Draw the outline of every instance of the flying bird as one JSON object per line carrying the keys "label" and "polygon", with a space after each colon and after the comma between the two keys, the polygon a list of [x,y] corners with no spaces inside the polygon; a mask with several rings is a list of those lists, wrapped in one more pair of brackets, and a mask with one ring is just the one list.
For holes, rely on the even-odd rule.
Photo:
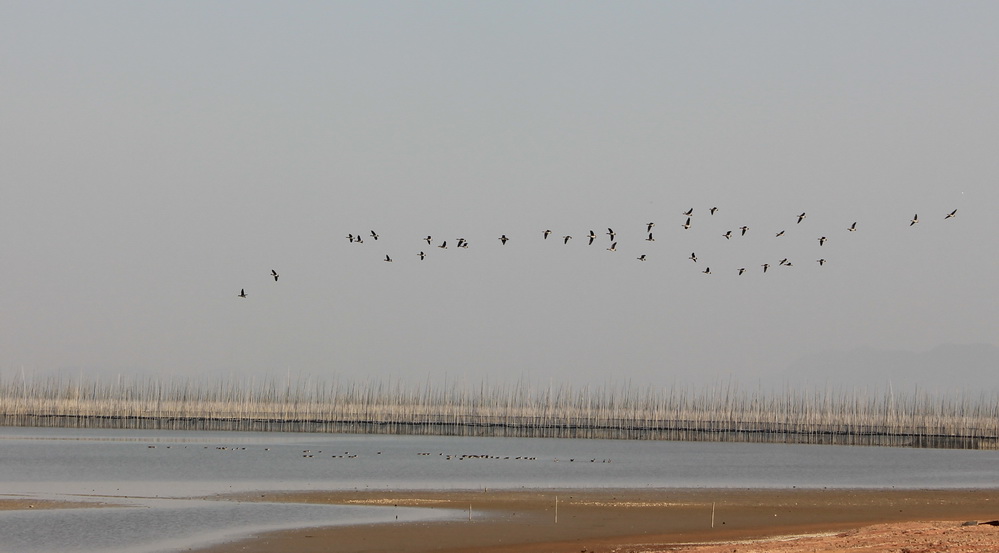
{"label": "flying bird", "polygon": [[827,240],[828,239],[824,236],[821,236],[823,237],[818,238],[819,244],[821,247]]}
{"label": "flying bird", "polygon": [[509,239],[504,233],[499,239],[504,246]]}
{"label": "flying bird", "polygon": [[543,231],[543,238],[545,239],[549,238],[547,237],[553,232],[550,230],[547,230]]}
{"label": "flying bird", "polygon": [[656,225],[655,224],[654,222],[651,222],[647,223],[647,232],[651,232],[652,228]]}
{"label": "flying bird", "polygon": [[692,253],[690,257],[688,258],[695,262],[697,262],[697,258],[696,253]]}
{"label": "flying bird", "polygon": [[716,214],[714,213],[720,208],[716,207],[713,207],[709,209],[710,214],[712,215]]}
{"label": "flying bird", "polygon": [[644,253],[637,258],[640,261],[646,261],[646,256]]}
{"label": "flying bird", "polygon": [[689,217],[692,216],[693,210],[693,208],[691,208],[685,212],[682,214]]}
{"label": "flying bird", "polygon": [[246,292],[245,294],[245,289],[241,289],[240,294],[239,292],[238,297],[242,298],[246,298],[247,296]]}
{"label": "flying bird", "polygon": [[279,275],[276,271],[272,269],[271,274],[271,275],[274,279],[275,282],[277,282],[279,277]]}
{"label": "flying bird", "polygon": [[417,254],[420,258],[422,260],[426,259],[425,258],[425,253],[422,251]]}
{"label": "flying bird", "polygon": [[945,220],[951,218],[955,217],[958,210],[956,209],[949,213],[945,216]]}
{"label": "flying bird", "polygon": [[766,273],[770,265],[767,263],[766,263],[762,265],[763,271],[765,273]]}
{"label": "flying bird", "polygon": [[805,217],[806,219],[806,214],[807,213],[803,212],[798,216],[797,221],[797,223],[800,223]]}
{"label": "flying bird", "polygon": [[387,256],[386,254],[384,261],[388,262],[392,262],[393,261],[388,254]]}
{"label": "flying bird", "polygon": [[425,241],[430,245],[432,241],[432,238],[429,234],[427,237],[423,239]]}
{"label": "flying bird", "polygon": [[856,228],[857,222],[853,222],[851,226],[847,229],[848,231],[855,232],[856,230]]}
{"label": "flying bird", "polygon": [[441,245],[437,246],[442,249],[447,249],[447,240],[443,241]]}
{"label": "flying bird", "polygon": [[617,242],[613,242],[609,248],[607,248],[607,250],[612,252],[616,252],[616,248]]}
{"label": "flying bird", "polygon": [[740,227],[741,233],[741,235],[745,235],[749,228],[750,227],[743,225],[745,226]]}
{"label": "flying bird", "polygon": [[359,244],[363,243],[363,240],[361,236],[359,235],[358,235],[354,237],[354,242]]}
{"label": "flying bird", "polygon": [[567,244],[570,239],[572,239],[572,236],[570,235],[564,235],[563,238],[564,244]]}
{"label": "flying bird", "polygon": [[780,237],[784,235],[785,231],[783,230],[776,233],[776,237]]}
{"label": "flying bird", "polygon": [[379,236],[375,231],[371,230],[370,233],[371,237],[375,240],[378,240]]}
{"label": "flying bird", "polygon": [[741,275],[747,270],[745,268],[741,268],[739,269],[738,270],[738,275],[742,276]]}
{"label": "flying bird", "polygon": [[589,241],[588,240],[588,245],[592,245],[593,242],[596,237],[596,236],[593,230],[590,230],[590,231],[587,237],[588,237]]}
{"label": "flying bird", "polygon": [[723,236],[724,238],[729,239],[731,238],[732,232],[731,230],[727,231],[723,234]]}
{"label": "flying bird", "polygon": [[682,226],[685,230],[690,228],[691,224],[691,219],[692,218],[688,217],[685,222]]}
{"label": "flying bird", "polygon": [[919,222],[918,218],[918,214],[915,214],[912,220],[911,221],[909,226],[911,226]]}
{"label": "flying bird", "polygon": [[701,271],[705,274],[711,274],[711,272],[710,267],[708,267],[703,271]]}
{"label": "flying bird", "polygon": [[353,234],[348,234],[348,236],[347,236],[350,243],[352,243],[354,242],[354,238]]}
{"label": "flying bird", "polygon": [[823,258],[819,259],[818,258],[817,263],[821,266],[823,266],[826,262],[827,261]]}
{"label": "flying bird", "polygon": [[654,236],[653,238],[653,233],[650,232],[645,240],[648,241],[655,241]]}
{"label": "flying bird", "polygon": [[782,266],[786,264],[789,264],[788,259],[789,258],[784,258],[779,262],[779,266]]}
{"label": "flying bird", "polygon": [[605,234],[609,235],[610,239],[613,241],[616,235],[616,233],[610,228],[608,228],[608,232]]}

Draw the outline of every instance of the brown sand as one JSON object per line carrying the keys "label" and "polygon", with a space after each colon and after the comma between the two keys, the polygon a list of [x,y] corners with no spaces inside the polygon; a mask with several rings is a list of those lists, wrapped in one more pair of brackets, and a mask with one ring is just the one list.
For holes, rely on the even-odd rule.
{"label": "brown sand", "polygon": [[[993,520],[999,518],[999,490],[799,490],[686,489],[682,490],[598,490],[437,492],[429,491],[385,492],[323,492],[247,494],[226,497],[230,500],[441,507],[472,511],[472,520],[299,529],[261,534],[248,539],[203,549],[203,553],[292,551],[298,553],[339,552],[350,553],[373,552],[413,553],[434,552],[544,553],[697,551],[707,553],[762,551],[798,552],[851,550],[860,551],[999,551],[999,528],[991,526],[962,527],[960,523],[967,520]],[[794,535],[797,540],[752,541]],[[558,521],[554,515],[558,496]]]}
{"label": "brown sand", "polygon": [[76,501],[52,500],[30,499],[15,497],[8,498],[0,497],[0,511],[7,510],[50,509],[84,508],[105,507],[114,506],[108,503]]}

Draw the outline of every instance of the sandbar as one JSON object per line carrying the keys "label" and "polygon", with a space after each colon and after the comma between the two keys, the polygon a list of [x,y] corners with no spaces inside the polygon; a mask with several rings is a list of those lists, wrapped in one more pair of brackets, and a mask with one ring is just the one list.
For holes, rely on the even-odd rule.
{"label": "sandbar", "polygon": [[[451,508],[462,512],[461,520],[306,528],[265,533],[196,550],[202,553],[260,553],[277,551],[362,553],[367,552],[419,553],[432,552],[469,553],[626,553],[680,551],[716,552],[727,551],[835,551],[852,538],[851,551],[882,551],[891,549],[887,534],[918,549],[919,538],[931,544],[952,540],[951,550],[960,551],[960,539],[972,540],[969,551],[999,551],[999,528],[990,525],[962,526],[963,521],[993,521],[999,518],[999,490],[793,489],[586,489],[422,491],[368,491],[259,492],[219,497],[226,500]],[[876,536],[869,539],[871,549],[863,549],[864,536]]]}

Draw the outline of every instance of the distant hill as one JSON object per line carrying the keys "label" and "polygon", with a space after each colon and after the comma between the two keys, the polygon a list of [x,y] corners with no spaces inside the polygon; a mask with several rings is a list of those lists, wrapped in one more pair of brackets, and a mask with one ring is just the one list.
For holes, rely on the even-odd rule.
{"label": "distant hill", "polygon": [[848,351],[823,352],[804,356],[792,363],[772,381],[771,385],[781,387],[785,385],[815,387],[851,388],[862,387],[871,390],[885,390],[889,385],[897,392],[910,393],[916,390],[932,392],[969,392],[974,394],[999,392],[999,347],[989,344],[943,344],[924,352],[885,350],[863,347]]}

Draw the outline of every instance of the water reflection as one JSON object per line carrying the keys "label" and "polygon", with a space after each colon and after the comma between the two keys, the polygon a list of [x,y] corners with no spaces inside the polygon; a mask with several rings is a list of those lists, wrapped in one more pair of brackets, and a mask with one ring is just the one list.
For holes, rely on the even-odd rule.
{"label": "water reflection", "polygon": [[259,532],[288,528],[456,518],[461,514],[443,510],[385,507],[310,505],[278,503],[250,503],[223,501],[159,499],[138,501],[124,507],[88,508],[12,511],[0,511],[0,550],[13,553],[50,553],[54,551],[85,553],[153,553],[179,551],[192,547],[217,543]]}

